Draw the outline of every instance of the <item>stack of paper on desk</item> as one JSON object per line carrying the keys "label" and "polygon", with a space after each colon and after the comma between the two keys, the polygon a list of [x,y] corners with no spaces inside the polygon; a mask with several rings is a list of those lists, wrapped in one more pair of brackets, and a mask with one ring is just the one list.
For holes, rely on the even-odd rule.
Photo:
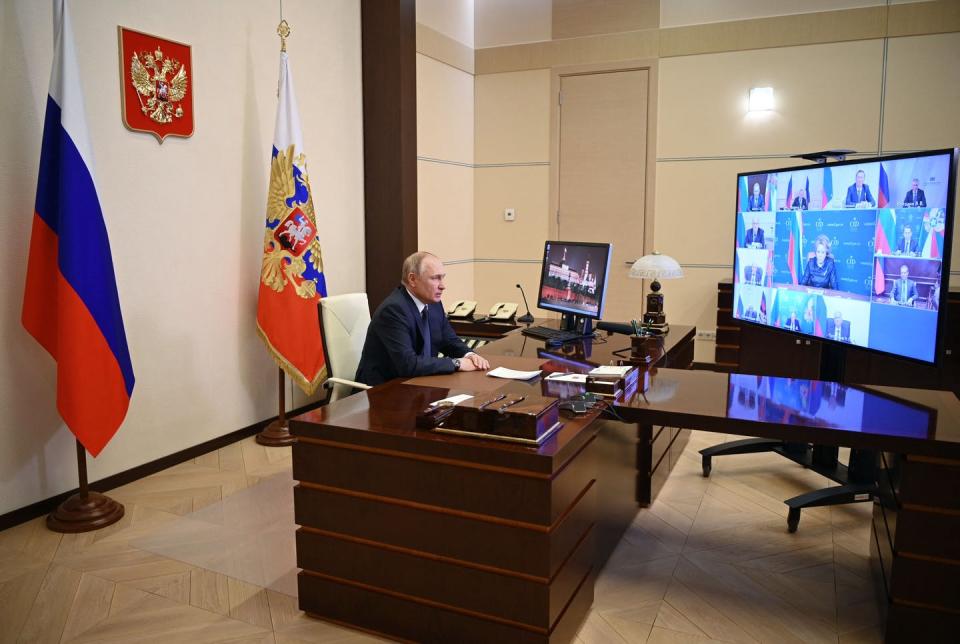
{"label": "stack of paper on desk", "polygon": [[541,374],[541,370],[529,371],[521,371],[510,369],[503,367],[497,367],[487,372],[487,375],[500,378],[519,380],[529,380],[538,376]]}
{"label": "stack of paper on desk", "polygon": [[623,377],[634,367],[630,365],[624,366],[611,366],[600,366],[593,369],[589,372],[589,375],[594,376],[608,376]]}

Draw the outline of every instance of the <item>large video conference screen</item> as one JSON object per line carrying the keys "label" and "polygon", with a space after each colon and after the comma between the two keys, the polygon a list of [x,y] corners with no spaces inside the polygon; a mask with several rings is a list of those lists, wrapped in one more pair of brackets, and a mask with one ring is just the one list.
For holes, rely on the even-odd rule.
{"label": "large video conference screen", "polygon": [[947,289],[953,206],[955,150],[943,150],[910,155],[738,174],[733,318],[931,363],[935,361],[941,304],[941,282]]}

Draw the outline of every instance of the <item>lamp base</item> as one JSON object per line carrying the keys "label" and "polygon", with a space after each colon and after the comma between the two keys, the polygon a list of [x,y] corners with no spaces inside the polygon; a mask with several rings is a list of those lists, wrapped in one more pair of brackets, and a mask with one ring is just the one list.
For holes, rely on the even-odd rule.
{"label": "lamp base", "polygon": [[643,319],[644,325],[666,325],[665,314],[661,312],[649,312],[644,313]]}
{"label": "lamp base", "polygon": [[647,332],[652,334],[659,335],[663,335],[669,333],[669,325],[665,321],[661,323],[648,323],[645,321],[644,327]]}

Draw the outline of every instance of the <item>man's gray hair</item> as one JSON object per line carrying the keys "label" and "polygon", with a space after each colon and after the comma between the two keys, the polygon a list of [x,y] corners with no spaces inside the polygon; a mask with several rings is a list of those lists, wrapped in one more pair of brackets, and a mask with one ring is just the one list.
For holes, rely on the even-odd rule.
{"label": "man's gray hair", "polygon": [[402,266],[401,283],[406,284],[407,276],[412,273],[418,276],[422,275],[422,267],[423,261],[427,256],[436,257],[434,254],[426,251],[419,251],[405,258]]}

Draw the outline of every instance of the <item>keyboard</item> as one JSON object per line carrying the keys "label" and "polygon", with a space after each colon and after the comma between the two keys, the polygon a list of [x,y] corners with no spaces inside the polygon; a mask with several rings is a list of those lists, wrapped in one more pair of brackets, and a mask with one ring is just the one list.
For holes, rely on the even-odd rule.
{"label": "keyboard", "polygon": [[521,333],[528,336],[548,341],[565,342],[583,339],[582,335],[576,332],[559,330],[542,326],[534,326],[522,329]]}

